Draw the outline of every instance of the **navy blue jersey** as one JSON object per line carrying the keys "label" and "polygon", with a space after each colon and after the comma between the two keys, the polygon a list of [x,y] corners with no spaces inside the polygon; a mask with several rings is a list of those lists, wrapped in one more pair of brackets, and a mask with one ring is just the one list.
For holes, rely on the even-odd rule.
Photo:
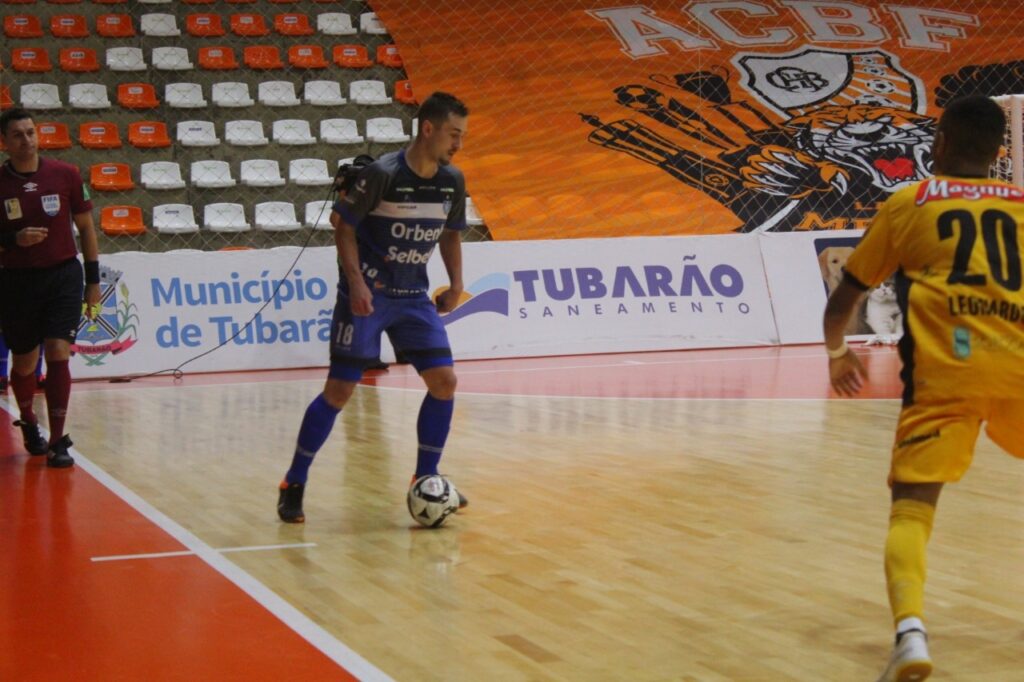
{"label": "navy blue jersey", "polygon": [[[444,229],[462,230],[466,227],[465,210],[465,184],[463,174],[453,166],[440,166],[433,178],[425,179],[415,174],[407,164],[404,150],[385,155],[361,171],[351,191],[334,205],[334,209],[346,223],[355,227],[362,273],[371,289],[389,296],[420,296],[428,290],[427,263]],[[340,287],[347,289],[345,279],[341,278]]]}

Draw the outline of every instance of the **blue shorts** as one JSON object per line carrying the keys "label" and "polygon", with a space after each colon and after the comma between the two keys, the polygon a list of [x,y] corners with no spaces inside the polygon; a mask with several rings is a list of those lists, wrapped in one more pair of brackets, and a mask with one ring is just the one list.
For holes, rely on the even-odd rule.
{"label": "blue shorts", "polygon": [[375,293],[372,300],[374,312],[368,316],[353,316],[347,294],[339,291],[334,311],[330,352],[330,378],[351,381],[360,381],[365,368],[379,362],[381,334],[387,332],[394,348],[405,354],[418,372],[437,367],[454,365],[446,330],[434,304],[427,296],[395,298]]}

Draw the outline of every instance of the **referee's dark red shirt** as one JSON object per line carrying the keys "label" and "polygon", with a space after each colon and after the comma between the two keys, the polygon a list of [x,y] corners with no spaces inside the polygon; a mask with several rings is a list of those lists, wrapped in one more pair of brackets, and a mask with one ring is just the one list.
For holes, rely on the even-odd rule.
{"label": "referee's dark red shirt", "polygon": [[17,269],[49,267],[76,257],[77,247],[74,238],[72,216],[92,210],[92,204],[77,167],[54,159],[40,158],[38,170],[33,174],[22,175],[13,170],[9,161],[0,166],[0,198],[2,205],[0,212],[0,232],[19,231],[26,227],[47,227],[49,231],[46,240],[29,247],[12,246],[0,252],[0,263],[5,268]]}

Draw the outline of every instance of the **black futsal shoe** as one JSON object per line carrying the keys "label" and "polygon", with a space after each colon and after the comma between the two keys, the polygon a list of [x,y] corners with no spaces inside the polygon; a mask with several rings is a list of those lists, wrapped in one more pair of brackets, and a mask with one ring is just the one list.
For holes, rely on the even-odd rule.
{"label": "black futsal shoe", "polygon": [[49,452],[47,458],[47,466],[54,468],[66,468],[74,465],[74,458],[69,454],[68,450],[73,444],[68,435],[66,433],[61,439],[49,447]]}
{"label": "black futsal shoe", "polygon": [[303,523],[305,519],[302,504],[305,484],[296,483],[289,483],[283,480],[279,487],[279,499],[277,507],[279,518],[283,521],[289,523]]}
{"label": "black futsal shoe", "polygon": [[13,422],[15,426],[19,426],[22,432],[24,446],[27,452],[31,455],[43,455],[48,453],[49,449],[48,443],[41,435],[37,424],[29,423],[19,419]]}

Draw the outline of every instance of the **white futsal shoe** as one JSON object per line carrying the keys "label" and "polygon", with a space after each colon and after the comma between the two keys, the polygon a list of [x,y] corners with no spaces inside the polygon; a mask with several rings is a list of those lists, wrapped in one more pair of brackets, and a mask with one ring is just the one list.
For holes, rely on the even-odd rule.
{"label": "white futsal shoe", "polygon": [[919,682],[927,679],[932,672],[933,666],[929,653],[926,634],[919,630],[913,630],[904,634],[895,646],[887,667],[877,682]]}

